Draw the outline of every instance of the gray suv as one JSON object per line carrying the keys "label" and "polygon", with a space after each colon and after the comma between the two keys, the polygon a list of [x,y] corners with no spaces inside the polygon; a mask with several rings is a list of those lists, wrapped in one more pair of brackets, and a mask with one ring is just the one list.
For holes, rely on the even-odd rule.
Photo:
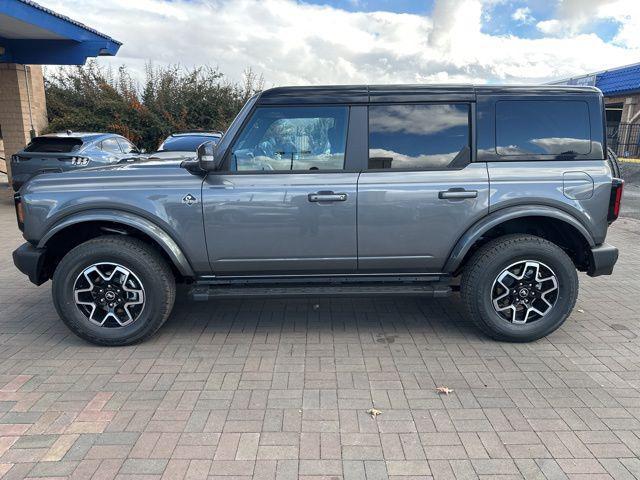
{"label": "gray suv", "polygon": [[202,143],[196,159],[174,164],[152,160],[56,175],[41,175],[26,184],[15,197],[18,221],[27,242],[13,253],[16,266],[38,285],[52,278],[55,308],[69,328],[83,338],[102,345],[124,345],[147,339],[165,322],[173,307],[177,282],[187,284],[196,300],[234,297],[394,295],[445,296],[459,287],[469,318],[494,339],[531,342],[557,329],[572,311],[578,292],[578,270],[593,276],[611,274],[619,252],[605,241],[608,225],[618,217],[623,183],[615,175],[606,152],[603,100],[599,89],[576,87],[414,86],[276,87],[250,98],[217,146]]}

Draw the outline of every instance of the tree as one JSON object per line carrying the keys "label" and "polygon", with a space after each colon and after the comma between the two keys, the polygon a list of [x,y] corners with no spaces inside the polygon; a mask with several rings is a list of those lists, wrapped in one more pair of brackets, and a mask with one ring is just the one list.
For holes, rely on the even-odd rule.
{"label": "tree", "polygon": [[114,75],[113,69],[101,67],[93,60],[84,66],[76,67],[62,67],[45,77],[45,87],[49,124],[48,131],[93,131],[118,133],[128,138],[137,145],[150,151],[155,150],[163,138],[174,132],[188,130],[225,130],[245,102],[263,88],[263,79],[250,70],[245,71],[243,83],[234,83],[226,80],[223,74],[216,68],[204,66],[188,70],[179,66],[155,67],[147,65],[143,85],[135,81],[124,66],[120,67]]}

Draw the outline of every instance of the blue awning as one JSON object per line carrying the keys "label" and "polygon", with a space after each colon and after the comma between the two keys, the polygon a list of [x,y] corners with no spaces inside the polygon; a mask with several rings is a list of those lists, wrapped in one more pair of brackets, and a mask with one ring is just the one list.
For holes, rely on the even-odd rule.
{"label": "blue awning", "polygon": [[620,67],[561,80],[550,82],[553,85],[586,85],[595,86],[601,90],[605,96],[612,97],[640,93],[640,63]]}
{"label": "blue awning", "polygon": [[640,64],[637,64],[606,71],[597,75],[596,86],[602,90],[605,95],[612,96],[640,92]]}
{"label": "blue awning", "polygon": [[83,24],[44,7],[30,0],[0,0],[0,63],[71,65],[80,65],[85,63],[88,57],[115,55],[122,43]]}

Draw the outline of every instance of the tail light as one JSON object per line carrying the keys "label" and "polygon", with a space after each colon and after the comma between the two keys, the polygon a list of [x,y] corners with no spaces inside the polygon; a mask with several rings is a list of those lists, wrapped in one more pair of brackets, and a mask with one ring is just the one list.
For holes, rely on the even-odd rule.
{"label": "tail light", "polygon": [[616,178],[615,177],[612,181],[608,215],[608,222],[611,223],[617,219],[619,215],[620,211],[623,191],[624,185],[624,180]]}
{"label": "tail light", "polygon": [[90,163],[90,159],[86,157],[74,156],[75,157],[71,157],[71,164],[74,166],[86,166]]}
{"label": "tail light", "polygon": [[14,194],[14,201],[18,226],[21,231],[24,231],[24,223],[25,217],[24,212],[24,208],[19,194]]}

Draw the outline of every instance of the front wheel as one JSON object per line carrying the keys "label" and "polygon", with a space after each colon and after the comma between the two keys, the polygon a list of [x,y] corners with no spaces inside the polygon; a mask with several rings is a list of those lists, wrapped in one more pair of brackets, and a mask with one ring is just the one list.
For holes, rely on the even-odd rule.
{"label": "front wheel", "polygon": [[578,290],[578,279],[575,267],[565,252],[556,245],[542,238],[528,235],[508,235],[491,241],[479,249],[470,260],[463,273],[461,283],[461,296],[468,314],[478,327],[494,339],[517,342],[528,342],[544,337],[560,327],[572,311],[576,301]]}
{"label": "front wheel", "polygon": [[175,299],[175,280],[171,270],[160,254],[150,246],[138,239],[126,237],[104,236],[86,242],[74,248],[61,260],[53,276],[53,297],[56,310],[64,322],[75,334],[88,341],[100,345],[115,346],[126,345],[142,341],[156,332],[169,316]]}

